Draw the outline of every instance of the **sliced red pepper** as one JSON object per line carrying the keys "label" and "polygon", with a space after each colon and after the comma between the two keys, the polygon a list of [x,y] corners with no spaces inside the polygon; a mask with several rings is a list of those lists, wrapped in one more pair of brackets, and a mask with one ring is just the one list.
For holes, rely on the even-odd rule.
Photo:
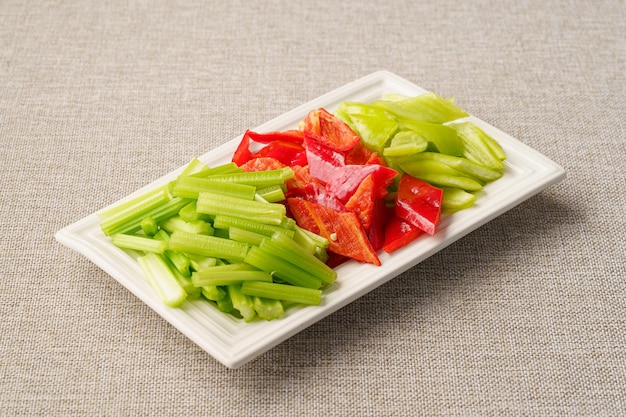
{"label": "sliced red pepper", "polygon": [[342,202],[339,201],[334,194],[330,193],[324,186],[315,181],[312,181],[302,188],[292,189],[289,192],[288,197],[296,197],[302,199],[328,207],[340,212],[345,212],[349,211]]}
{"label": "sliced red pepper", "polygon": [[374,206],[376,198],[375,198],[373,174],[370,174],[362,181],[354,193],[346,203],[345,205],[346,209],[356,214],[363,227],[366,232],[369,232],[373,219]]}
{"label": "sliced red pepper", "polygon": [[303,131],[296,129],[291,130],[279,131],[266,132],[262,133],[252,131],[248,131],[247,134],[250,139],[258,143],[268,144],[275,141],[289,142],[291,143],[302,144],[304,139],[304,135]]}
{"label": "sliced red pepper", "polygon": [[274,158],[270,157],[257,157],[250,160],[240,166],[245,172],[262,171],[280,169],[284,168],[286,165]]}
{"label": "sliced red pepper", "polygon": [[383,197],[386,193],[388,187],[397,174],[396,171],[388,167],[374,164],[375,165],[347,165],[343,167],[336,168],[327,186],[332,192],[336,194],[340,201],[345,202],[353,195],[361,183],[368,175],[372,175],[373,181],[373,187],[376,198]]}
{"label": "sliced red pepper", "polygon": [[307,160],[305,150],[300,144],[280,140],[276,140],[269,143],[258,151],[251,155],[251,158],[267,157],[271,157],[276,159],[288,166],[301,165],[307,165]]}
{"label": "sliced red pepper", "polygon": [[433,186],[426,182],[415,178],[407,174],[402,174],[398,185],[398,189],[395,206],[395,212],[397,216],[409,222],[413,225],[431,235],[435,234],[435,229],[440,220],[441,204],[443,196],[443,190]]}
{"label": "sliced red pepper", "polygon": [[357,165],[376,164],[380,163],[380,159],[377,152],[372,151],[364,145],[362,141],[359,141],[354,147],[345,154],[345,163],[348,165]]}
{"label": "sliced red pepper", "polygon": [[360,140],[359,135],[350,128],[347,124],[324,109],[320,108],[309,112],[304,120],[303,129],[304,137],[311,138],[334,150],[343,152],[352,149]]}
{"label": "sliced red pepper", "polygon": [[240,166],[249,161],[253,153],[250,150],[250,142],[249,131],[246,131],[242,138],[242,139],[234,153],[232,160],[236,165]]}
{"label": "sliced red pepper", "polygon": [[329,240],[329,251],[363,262],[382,265],[366,235],[356,215],[351,212],[340,212],[324,206],[297,198],[289,198],[287,202],[291,213],[299,225],[305,229],[324,237]]}
{"label": "sliced red pepper", "polygon": [[383,249],[386,253],[391,253],[409,244],[419,236],[424,233],[423,231],[402,218],[396,216],[392,211],[387,221],[385,228],[385,233]]}
{"label": "sliced red pepper", "polygon": [[383,248],[385,239],[385,230],[388,217],[388,211],[384,199],[380,198],[375,201],[372,213],[372,220],[370,228],[368,232],[368,238],[375,251],[378,251]]}

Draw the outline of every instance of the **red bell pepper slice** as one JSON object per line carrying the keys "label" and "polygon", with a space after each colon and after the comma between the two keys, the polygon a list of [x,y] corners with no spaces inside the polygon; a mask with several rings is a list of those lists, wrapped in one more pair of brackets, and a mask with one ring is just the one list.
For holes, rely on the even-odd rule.
{"label": "red bell pepper slice", "polygon": [[380,165],[347,165],[336,169],[330,181],[327,186],[332,192],[336,194],[340,201],[345,202],[353,195],[361,183],[367,176],[372,175],[373,181],[372,186],[377,199],[387,194],[387,188],[398,173],[394,169]]}
{"label": "red bell pepper slice", "polygon": [[360,140],[359,135],[352,130],[347,124],[324,109],[320,108],[309,112],[304,120],[303,131],[305,138],[311,138],[332,149],[341,152],[351,150]]}
{"label": "red bell pepper slice", "polygon": [[374,183],[373,174],[370,174],[362,181],[354,193],[346,203],[345,206],[348,210],[355,213],[359,219],[365,231],[369,232],[373,219],[373,215],[376,198],[374,190]]}
{"label": "red bell pepper slice", "polygon": [[265,146],[258,151],[251,155],[251,158],[267,157],[271,157],[276,159],[288,166],[300,165],[301,166],[307,164],[307,160],[305,150],[300,144],[288,142],[280,140],[275,140]]}
{"label": "red bell pepper slice", "polygon": [[250,142],[249,131],[246,131],[242,138],[242,139],[238,146],[233,155],[232,161],[238,166],[242,165],[250,160],[252,156],[252,152],[250,150]]}
{"label": "red bell pepper slice", "polygon": [[368,238],[375,251],[378,251],[383,248],[385,241],[385,230],[388,217],[388,211],[384,199],[380,198],[374,202],[372,214],[372,220],[370,228],[368,232]]}
{"label": "red bell pepper slice", "polygon": [[270,157],[258,157],[249,160],[245,163],[240,166],[245,172],[251,172],[281,169],[287,166],[280,161],[274,158]]}
{"label": "red bell pepper slice", "polygon": [[287,200],[290,212],[297,222],[303,228],[326,238],[329,242],[328,251],[354,259],[361,262],[371,263],[379,266],[381,263],[365,233],[356,215],[351,212],[340,212],[324,206],[297,198],[288,198]]}
{"label": "red bell pepper slice", "polygon": [[379,156],[377,152],[372,151],[364,145],[362,141],[359,141],[354,147],[345,154],[345,163],[348,165],[358,165],[375,164],[379,164],[380,160]]}
{"label": "red bell pepper slice", "polygon": [[289,190],[288,197],[296,197],[302,199],[328,207],[340,212],[345,212],[350,211],[339,200],[322,185],[314,181],[301,188]]}
{"label": "red bell pepper slice", "polygon": [[395,212],[397,216],[407,221],[413,225],[431,235],[435,234],[435,229],[440,220],[441,206],[443,195],[443,190],[433,186],[426,182],[415,178],[407,174],[402,174],[399,182],[395,205]]}
{"label": "red bell pepper slice", "polygon": [[383,250],[388,253],[391,253],[409,244],[419,236],[424,233],[423,231],[402,218],[396,216],[392,211],[387,221],[385,228],[385,232]]}
{"label": "red bell pepper slice", "polygon": [[291,143],[302,144],[304,139],[304,135],[303,131],[296,129],[291,130],[267,132],[261,133],[248,130],[247,134],[250,139],[258,143],[268,144],[275,141],[289,142]]}

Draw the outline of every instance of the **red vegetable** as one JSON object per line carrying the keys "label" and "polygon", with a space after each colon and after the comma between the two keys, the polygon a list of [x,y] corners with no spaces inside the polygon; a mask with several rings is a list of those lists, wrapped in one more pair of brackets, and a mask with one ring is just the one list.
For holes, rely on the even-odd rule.
{"label": "red vegetable", "polygon": [[398,217],[392,212],[386,223],[383,250],[388,253],[391,253],[410,243],[420,235],[424,233],[423,231],[405,220]]}
{"label": "red vegetable", "polygon": [[287,142],[299,144],[302,144],[304,139],[304,134],[302,130],[292,129],[294,130],[277,131],[262,133],[252,131],[248,130],[246,133],[250,139],[258,143],[268,144],[275,141]]}
{"label": "red vegetable", "polygon": [[395,206],[395,213],[398,217],[407,221],[416,227],[431,235],[435,234],[435,228],[439,222],[443,195],[443,190],[433,186],[426,182],[415,178],[407,174],[402,174],[398,185],[398,189]]}
{"label": "red vegetable", "polygon": [[289,198],[287,201],[291,214],[301,227],[326,238],[329,242],[329,251],[344,256],[363,262],[381,265],[380,261],[355,213],[349,212],[340,212],[319,204],[296,198]]}
{"label": "red vegetable", "polygon": [[321,109],[310,111],[304,121],[303,131],[306,138],[311,138],[324,145],[336,151],[347,151],[353,148],[361,139],[347,124],[324,109],[320,108]]}

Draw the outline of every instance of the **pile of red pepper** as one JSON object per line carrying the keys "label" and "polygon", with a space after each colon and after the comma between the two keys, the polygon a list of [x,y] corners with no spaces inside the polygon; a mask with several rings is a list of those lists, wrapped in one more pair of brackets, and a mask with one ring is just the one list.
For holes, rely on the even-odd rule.
{"label": "pile of red pepper", "polygon": [[288,211],[301,227],[326,238],[329,242],[329,264],[336,265],[348,258],[377,265],[381,264],[377,252],[382,249],[390,253],[406,245],[422,233],[434,234],[439,221],[443,191],[425,182],[405,174],[401,174],[385,165],[384,160],[364,145],[360,137],[345,123],[321,107],[310,112],[300,125],[300,129],[262,133],[247,130],[231,160],[247,171],[277,169],[289,166],[295,171],[295,177],[287,182],[286,204]]}

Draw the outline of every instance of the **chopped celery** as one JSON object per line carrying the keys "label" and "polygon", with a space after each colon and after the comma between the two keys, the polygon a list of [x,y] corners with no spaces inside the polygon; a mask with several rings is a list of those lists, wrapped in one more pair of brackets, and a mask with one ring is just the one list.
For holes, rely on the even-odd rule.
{"label": "chopped celery", "polygon": [[248,295],[284,301],[291,301],[297,303],[311,305],[319,305],[321,301],[321,297],[322,291],[318,289],[306,288],[285,284],[251,281],[246,281],[241,286],[241,293]]}
{"label": "chopped celery", "polygon": [[281,279],[293,285],[310,288],[320,288],[322,281],[320,278],[280,257],[260,247],[252,246],[249,250],[247,255],[244,259],[244,262]]}
{"label": "chopped celery", "polygon": [[280,169],[263,171],[243,172],[238,173],[213,175],[210,178],[215,181],[220,181],[230,183],[244,184],[259,187],[264,187],[284,183],[285,180],[293,178],[294,174],[293,170],[288,167]]}
{"label": "chopped celery", "polygon": [[202,220],[196,220],[187,222],[178,215],[164,220],[160,223],[160,227],[165,230],[170,234],[176,231],[182,231],[190,233],[194,233],[208,235],[213,235],[214,230],[210,223],[206,222]]}
{"label": "chopped celery", "polygon": [[155,291],[162,302],[171,307],[178,307],[186,300],[187,294],[178,282],[176,277],[167,263],[161,255],[153,253],[149,253],[136,259],[144,273],[146,279]]}
{"label": "chopped celery", "polygon": [[151,209],[148,212],[129,217],[122,222],[113,227],[103,227],[101,222],[101,227],[104,233],[109,236],[114,234],[123,233],[127,234],[136,232],[141,230],[141,223],[145,217],[152,217],[157,222],[161,221],[177,214],[180,209],[190,202],[190,200],[176,197],[166,202]]}
{"label": "chopped celery", "polygon": [[228,230],[228,235],[230,239],[240,242],[246,243],[252,245],[258,246],[267,236],[247,230],[236,227],[230,227]]}
{"label": "chopped celery", "polygon": [[245,322],[250,322],[257,316],[252,297],[242,292],[242,284],[232,284],[227,286],[228,292],[234,308],[239,311]]}
{"label": "chopped celery", "polygon": [[209,171],[209,167],[204,163],[197,158],[193,158],[184,169],[179,176],[201,175],[200,176]]}
{"label": "chopped celery", "polygon": [[143,218],[140,224],[141,230],[143,231],[146,236],[154,236],[159,230],[158,224],[154,218],[150,216]]}
{"label": "chopped celery", "polygon": [[201,294],[209,300],[214,301],[219,301],[227,297],[226,291],[222,288],[214,285],[207,286],[201,287]]}
{"label": "chopped celery", "polygon": [[268,321],[280,318],[284,313],[284,308],[282,302],[279,300],[275,300],[261,297],[253,296],[253,305],[256,312],[259,317],[263,319]]}
{"label": "chopped celery", "polygon": [[[178,272],[182,275],[186,277],[191,277],[191,262],[188,256],[180,252],[174,251],[167,249],[164,253],[165,256]],[[168,234],[165,230],[159,230],[159,232],[155,234],[154,239],[161,240],[169,243],[170,238]]]}
{"label": "chopped celery", "polygon": [[297,267],[302,269],[321,279],[325,283],[330,283],[336,279],[337,275],[336,271],[331,268],[319,259],[302,247],[292,239],[278,232],[269,239],[261,241],[260,248],[270,253],[283,259]]}
{"label": "chopped celery", "polygon": [[192,176],[199,177],[210,177],[216,175],[230,174],[235,173],[240,173],[244,170],[233,162],[229,162],[218,166],[212,167],[207,170],[200,173],[195,174]]}
{"label": "chopped celery", "polygon": [[247,264],[241,263],[239,264],[230,264],[219,266],[215,266],[202,271],[194,272],[191,279],[194,286],[200,287],[213,285],[218,286],[222,286],[245,281],[250,280],[272,282],[272,276],[266,272],[262,271]]}
{"label": "chopped celery", "polygon": [[213,257],[199,255],[187,253],[184,254],[190,260],[190,266],[193,271],[201,271],[214,266],[217,264],[217,258]]}
{"label": "chopped celery", "polygon": [[197,199],[200,192],[210,192],[218,194],[235,197],[247,200],[253,200],[257,188],[251,185],[218,181],[208,178],[186,177],[181,176],[175,181],[172,193],[174,196],[186,198]]}
{"label": "chopped celery", "polygon": [[295,231],[284,227],[280,225],[275,225],[260,223],[252,219],[247,219],[219,214],[215,216],[213,223],[214,228],[219,229],[227,229],[233,227],[249,231],[267,236],[271,236],[275,232],[279,231],[290,236],[294,235]]}
{"label": "chopped celery", "polygon": [[112,244],[120,248],[134,250],[144,252],[149,252],[163,254],[168,246],[166,242],[157,240],[147,237],[135,235],[116,234],[111,236],[111,240]]}
{"label": "chopped celery", "polygon": [[177,251],[230,260],[237,262],[242,262],[245,258],[249,249],[249,245],[243,243],[208,235],[204,235],[179,231],[174,231],[170,237],[169,248]]}
{"label": "chopped celery", "polygon": [[272,203],[276,203],[285,200],[285,194],[283,188],[279,185],[274,185],[268,186],[261,188],[259,188],[255,191],[266,201]]}
{"label": "chopped celery", "polygon": [[251,219],[263,223],[280,225],[286,214],[286,210],[284,205],[276,203],[264,203],[256,201],[249,201],[238,198],[231,197],[208,192],[201,192],[198,198],[197,205],[197,211],[204,214],[217,215],[221,213],[228,213],[230,216]]}
{"label": "chopped celery", "polygon": [[178,214],[183,220],[187,222],[191,222],[197,220],[207,221],[207,222],[211,221],[211,216],[197,212],[196,205],[196,200],[192,200],[190,203],[181,208]]}
{"label": "chopped celery", "polygon": [[127,223],[136,222],[138,228],[132,231],[140,230],[141,225],[141,221],[146,217],[150,215],[151,210],[155,209],[170,200],[171,197],[166,186],[161,186],[140,195],[128,201],[102,211],[98,215],[100,219],[100,227],[108,236],[117,233],[125,233],[129,231],[122,230]]}

